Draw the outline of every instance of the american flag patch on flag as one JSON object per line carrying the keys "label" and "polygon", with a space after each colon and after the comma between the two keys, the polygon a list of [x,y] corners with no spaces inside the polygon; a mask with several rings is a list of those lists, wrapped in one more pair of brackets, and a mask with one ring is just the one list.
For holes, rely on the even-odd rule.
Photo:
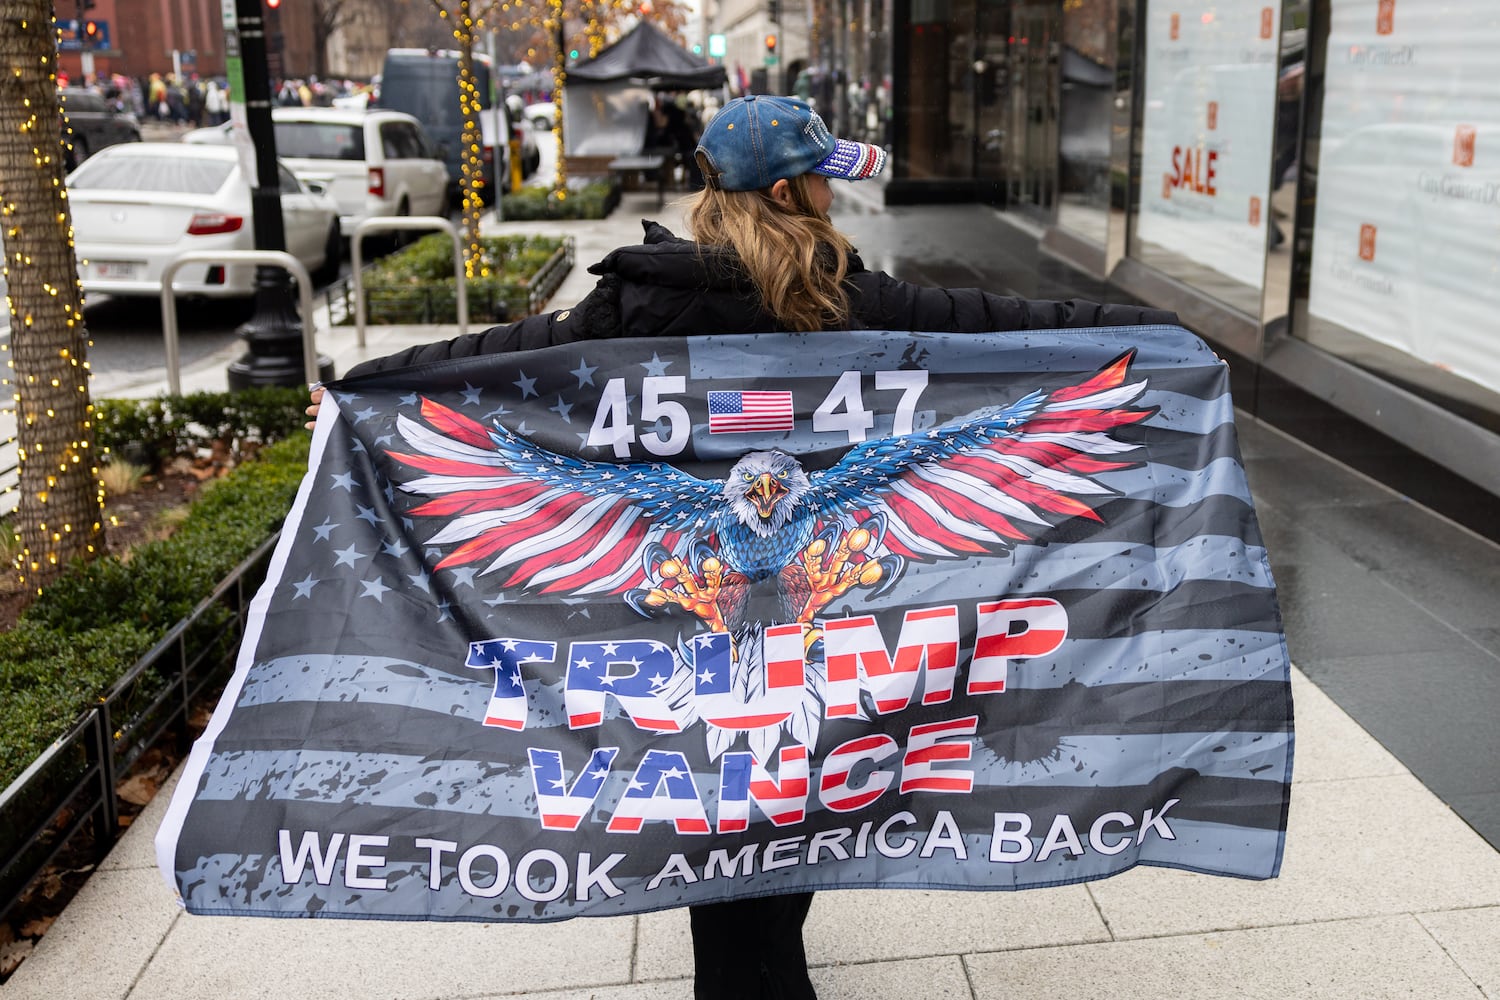
{"label": "american flag patch on flag", "polygon": [[792,393],[788,391],[709,391],[708,396],[710,434],[768,431],[791,431],[794,427],[794,415]]}

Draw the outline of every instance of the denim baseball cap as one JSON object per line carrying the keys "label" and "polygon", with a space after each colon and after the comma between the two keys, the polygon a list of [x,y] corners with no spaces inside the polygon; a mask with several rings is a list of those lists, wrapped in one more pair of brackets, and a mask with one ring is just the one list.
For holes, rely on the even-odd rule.
{"label": "denim baseball cap", "polygon": [[750,95],[729,101],[706,126],[697,149],[708,161],[711,184],[728,191],[763,190],[778,181],[810,173],[850,180],[865,180],[882,172],[888,155],[879,147],[833,137],[823,121],[806,102],[792,98],[762,95]]}

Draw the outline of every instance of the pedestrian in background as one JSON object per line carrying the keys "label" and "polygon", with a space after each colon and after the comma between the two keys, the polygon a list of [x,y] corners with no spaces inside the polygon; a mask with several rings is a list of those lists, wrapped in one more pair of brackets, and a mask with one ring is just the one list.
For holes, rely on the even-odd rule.
{"label": "pedestrian in background", "polygon": [[205,87],[204,108],[208,121],[210,125],[218,125],[228,120],[229,114],[229,97],[227,86],[221,86],[216,79],[210,79]]}
{"label": "pedestrian in background", "polygon": [[[658,224],[647,221],[645,244],[617,249],[590,270],[601,276],[595,288],[575,307],[362,363],[349,371],[349,377],[457,357],[509,352],[592,339],[857,329],[965,332],[1178,323],[1170,311],[1071,300],[1067,302],[1025,300],[972,289],[942,289],[914,285],[866,268],[847,238],[835,229],[828,215],[834,196],[829,179],[864,180],[880,174],[888,158],[880,147],[835,138],[806,102],[789,98],[750,96],[729,101],[705,129],[695,155],[707,186],[694,197],[687,219],[694,241],[680,239]],[[697,1000],[814,1000],[801,934],[813,893],[794,891],[769,896],[690,906]],[[316,417],[324,391],[315,387],[307,415]]]}
{"label": "pedestrian in background", "polygon": [[161,74],[154,72],[150,74],[147,92],[147,108],[152,117],[165,122],[170,116],[170,109],[167,96],[167,85]]}
{"label": "pedestrian in background", "polygon": [[193,74],[189,79],[184,89],[184,105],[185,121],[195,128],[202,127],[204,120],[206,100],[203,87],[197,75]]}

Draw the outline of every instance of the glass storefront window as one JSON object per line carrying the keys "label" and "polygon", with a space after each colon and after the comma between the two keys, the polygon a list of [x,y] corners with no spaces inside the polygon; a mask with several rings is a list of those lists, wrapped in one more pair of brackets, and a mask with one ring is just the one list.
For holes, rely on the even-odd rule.
{"label": "glass storefront window", "polygon": [[1270,206],[1270,179],[1277,92],[1280,4],[1225,4],[1209,0],[1148,0],[1144,26],[1144,103],[1140,132],[1140,188],[1129,253],[1139,260],[1249,315],[1260,315]]}
{"label": "glass storefront window", "polygon": [[914,0],[911,7],[911,27],[906,43],[908,52],[905,163],[898,164],[904,177],[921,180],[968,177],[970,168],[965,123],[971,116],[965,113],[965,90],[951,54],[972,49],[973,0]]}
{"label": "glass storefront window", "polygon": [[1057,224],[1102,245],[1106,242],[1111,181],[1111,138],[1115,99],[1115,75],[1113,55],[1118,0],[1075,0],[1064,4],[1061,41]]}
{"label": "glass storefront window", "polygon": [[913,0],[910,10],[911,21],[905,39],[905,76],[908,90],[904,113],[905,142],[897,149],[896,176],[916,180],[999,180],[1002,149],[1005,135],[1004,96],[1007,79],[1006,22],[1008,7],[1000,0]]}
{"label": "glass storefront window", "polygon": [[1311,259],[1296,333],[1310,342],[1454,408],[1493,428],[1500,427],[1500,351],[1495,333],[1500,307],[1500,83],[1494,71],[1494,54],[1500,43],[1500,7],[1492,0],[1449,0],[1437,6],[1406,0],[1333,0],[1327,12],[1319,135],[1309,139],[1309,186],[1316,190]]}

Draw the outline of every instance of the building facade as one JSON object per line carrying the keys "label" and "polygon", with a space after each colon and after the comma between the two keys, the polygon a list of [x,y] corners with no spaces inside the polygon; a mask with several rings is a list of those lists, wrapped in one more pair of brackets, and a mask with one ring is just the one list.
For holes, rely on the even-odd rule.
{"label": "building facade", "polygon": [[[226,75],[222,0],[94,0],[90,7],[64,0],[56,6],[60,32],[59,67],[71,80],[81,82],[87,77],[103,79],[118,75],[144,80],[154,73],[207,79]],[[265,9],[269,69],[272,77],[303,78],[316,73],[323,60],[318,50],[314,5],[300,0]],[[379,60],[367,52],[377,46],[383,56],[385,16],[378,0],[349,0],[346,18],[363,33],[359,39],[331,44],[327,59],[329,76],[365,76],[363,70],[373,63],[378,73]],[[81,36],[80,28],[92,21],[97,35],[93,42]],[[372,26],[379,30],[373,40],[367,35]]]}
{"label": "building facade", "polygon": [[[986,202],[1037,239],[1038,252],[1057,256],[1150,304],[1174,309],[1232,363],[1237,404],[1289,429],[1299,409],[1343,420],[1407,451],[1448,486],[1404,490],[1434,503],[1459,486],[1493,514],[1500,495],[1500,83],[1490,66],[1500,39],[1500,4],[1486,0],[1070,0],[891,0],[893,22],[886,36],[851,32],[842,65],[850,76],[889,57],[892,94],[887,140],[894,158],[886,202]],[[882,0],[844,0],[849,24],[856,9]]]}

